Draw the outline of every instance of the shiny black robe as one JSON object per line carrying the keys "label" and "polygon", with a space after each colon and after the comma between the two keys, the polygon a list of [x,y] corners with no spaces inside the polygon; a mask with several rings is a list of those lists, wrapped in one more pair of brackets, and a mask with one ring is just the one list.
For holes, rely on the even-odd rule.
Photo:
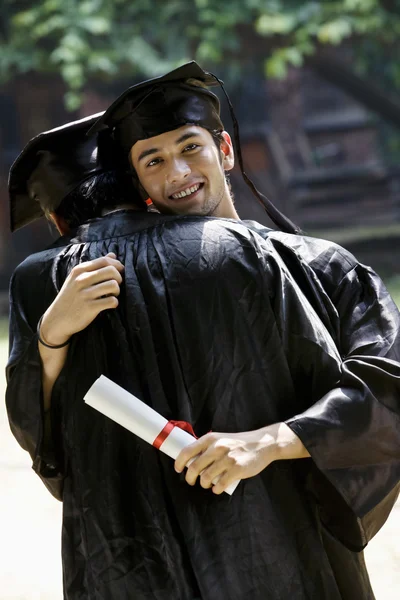
{"label": "shiny black robe", "polygon": [[[104,599],[210,600],[231,599],[373,599],[361,552],[357,554],[384,522],[397,495],[400,476],[399,314],[378,276],[341,248],[328,242],[274,232],[256,224],[209,218],[142,215],[123,210],[82,226],[73,240],[61,240],[52,248],[29,258],[17,268],[11,283],[10,357],[7,369],[7,407],[11,428],[18,441],[32,456],[34,468],[52,492],[63,496],[63,557],[65,598],[69,600]],[[102,372],[169,418],[190,421],[199,437],[209,430],[231,432],[251,430],[285,420],[309,450],[311,459],[275,462],[257,476],[241,482],[233,496],[217,496],[199,486],[191,487],[173,470],[173,461],[84,404],[84,393]],[[81,261],[93,259],[113,250],[126,267],[118,310],[104,312],[83,332],[74,336],[64,368],[54,387],[51,407],[53,443],[45,442],[36,323],[58,292],[69,270]]]}

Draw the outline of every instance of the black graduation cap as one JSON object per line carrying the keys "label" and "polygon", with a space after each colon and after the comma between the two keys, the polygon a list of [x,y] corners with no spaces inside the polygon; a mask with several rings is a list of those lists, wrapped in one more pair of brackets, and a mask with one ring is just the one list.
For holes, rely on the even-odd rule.
{"label": "black graduation cap", "polygon": [[[10,216],[11,231],[13,232],[44,215],[41,205],[53,210],[57,208],[63,199],[79,185],[94,174],[103,172],[107,169],[110,158],[110,151],[99,152],[99,140],[97,135],[90,138],[86,136],[88,129],[100,118],[103,112],[81,119],[42,133],[31,139],[11,166],[9,178]],[[105,140],[103,146],[108,147],[108,141]]]}
{"label": "black graduation cap", "polygon": [[[115,140],[126,156],[137,141],[153,137],[189,124],[201,126],[210,131],[223,131],[224,127],[220,118],[220,105],[218,97],[207,88],[219,85],[223,91],[228,103],[233,124],[235,148],[243,178],[274,223],[282,230],[291,233],[298,233],[299,229],[273,205],[271,201],[258,191],[251,179],[245,174],[240,142],[239,127],[231,102],[222,82],[217,76],[203,70],[194,60],[164,75],[142,82],[130,87],[117,98],[88,132],[88,136],[107,128],[111,129]],[[196,85],[196,81],[203,85]]]}
{"label": "black graduation cap", "polygon": [[187,124],[198,124],[209,130],[223,131],[224,127],[220,119],[220,105],[218,97],[205,87],[200,87],[188,82],[197,81],[206,86],[219,85],[215,78],[201,69],[193,60],[165,75],[139,83],[129,88],[118,97],[88,133],[89,136],[105,127],[111,127],[117,142],[127,155],[134,144],[140,140],[150,138]]}

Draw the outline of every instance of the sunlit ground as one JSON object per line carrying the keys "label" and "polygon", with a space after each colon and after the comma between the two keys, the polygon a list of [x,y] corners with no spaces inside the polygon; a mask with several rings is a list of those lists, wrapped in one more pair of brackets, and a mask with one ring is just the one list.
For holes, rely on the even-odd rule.
{"label": "sunlit ground", "polygon": [[[53,499],[31,469],[30,461],[25,452],[20,449],[9,431],[3,403],[1,403],[0,416],[0,600],[62,600],[60,545],[61,504]],[[366,559],[377,600],[398,600],[400,595],[400,504],[399,502],[386,524],[366,549]],[[5,387],[4,368],[7,357],[6,324],[0,321],[0,395]],[[400,305],[400,277],[389,282],[390,291]]]}

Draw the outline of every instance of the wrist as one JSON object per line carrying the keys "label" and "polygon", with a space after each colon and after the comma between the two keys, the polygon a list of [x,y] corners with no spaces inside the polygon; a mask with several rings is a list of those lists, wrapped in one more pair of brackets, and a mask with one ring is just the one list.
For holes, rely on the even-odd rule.
{"label": "wrist", "polygon": [[311,456],[300,439],[287,424],[283,422],[278,424],[278,436],[277,440],[278,448],[278,452],[280,456],[280,460],[284,460],[304,458]]}
{"label": "wrist", "polygon": [[283,459],[282,452],[281,441],[278,439],[279,435],[279,429],[280,423],[276,423],[262,428],[256,432],[257,434],[257,438],[258,446],[265,458],[266,466],[274,461]]}
{"label": "wrist", "polygon": [[56,346],[60,345],[65,344],[70,340],[71,334],[63,332],[61,328],[52,320],[50,316],[45,313],[43,316],[40,326],[39,331],[40,338],[47,344],[50,346]]}
{"label": "wrist", "polygon": [[281,422],[265,427],[263,438],[266,442],[266,446],[269,446],[269,452],[271,452],[271,443],[272,445],[272,451],[274,458],[273,460],[288,460],[292,459],[305,458],[309,456],[309,454],[300,439],[290,428],[286,423]]}

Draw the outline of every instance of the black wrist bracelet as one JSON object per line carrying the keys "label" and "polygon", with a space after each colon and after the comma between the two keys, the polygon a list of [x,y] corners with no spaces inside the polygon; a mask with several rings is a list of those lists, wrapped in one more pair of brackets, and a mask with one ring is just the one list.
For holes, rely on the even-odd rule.
{"label": "black wrist bracelet", "polygon": [[53,349],[58,349],[62,348],[66,346],[70,343],[70,339],[63,343],[58,345],[50,345],[43,341],[41,337],[40,336],[40,329],[44,315],[43,314],[39,321],[37,327],[37,331],[38,341],[43,345],[48,348]]}

